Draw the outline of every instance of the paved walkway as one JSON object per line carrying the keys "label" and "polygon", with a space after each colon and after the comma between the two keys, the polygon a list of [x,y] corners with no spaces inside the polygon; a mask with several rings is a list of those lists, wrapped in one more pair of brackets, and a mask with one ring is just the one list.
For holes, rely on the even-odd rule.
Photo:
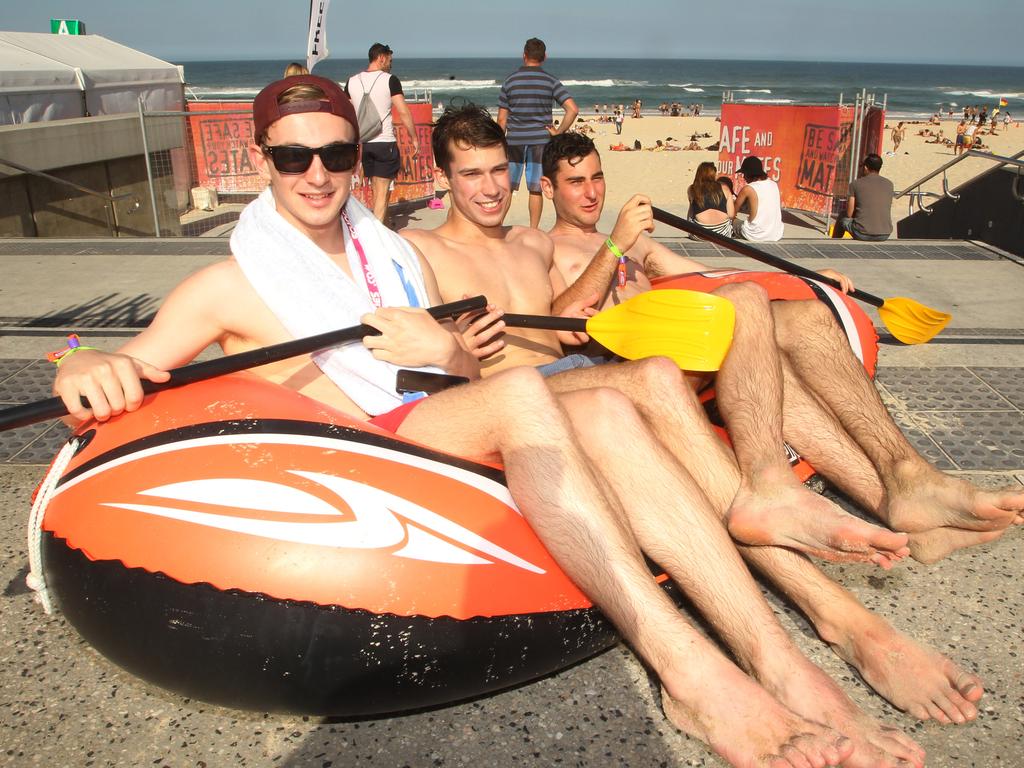
{"label": "paved walkway", "polygon": [[[111,666],[86,646],[60,616],[44,617],[24,589],[24,529],[31,491],[67,433],[60,424],[44,424],[0,434],[0,582],[5,588],[0,616],[0,765],[334,766],[607,765],[720,765],[701,745],[678,735],[660,716],[643,669],[622,647],[546,680],[485,699],[427,713],[361,722],[340,722],[226,711],[154,690]],[[993,486],[1024,481],[1024,331],[1021,320],[1024,267],[999,253],[971,242],[899,241],[881,244],[817,240],[788,240],[769,249],[811,268],[832,267],[851,275],[860,286],[882,296],[906,295],[955,314],[950,328],[928,345],[909,348],[894,342],[874,316],[882,338],[878,387],[907,436],[937,465]],[[888,574],[863,567],[827,567],[836,578],[904,630],[980,673],[990,685],[979,723],[959,728],[919,725],[884,704],[818,640],[802,617],[769,596],[804,650],[870,712],[906,730],[929,750],[929,766],[1024,766],[1024,676],[1020,660],[1024,610],[1024,538],[1016,530],[989,547],[960,554],[937,566],[903,565]],[[170,240],[0,241],[0,408],[47,397],[54,370],[41,358],[74,329],[94,345],[113,348],[148,322],[164,296],[184,275],[227,254],[226,240],[200,238]],[[714,267],[757,265],[705,243],[666,238],[668,246]]]}

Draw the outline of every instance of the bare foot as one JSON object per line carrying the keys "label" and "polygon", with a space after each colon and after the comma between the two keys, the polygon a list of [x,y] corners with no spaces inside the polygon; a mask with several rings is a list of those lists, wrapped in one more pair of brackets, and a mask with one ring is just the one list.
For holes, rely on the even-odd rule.
{"label": "bare foot", "polygon": [[897,469],[895,480],[887,484],[888,501],[885,512],[889,526],[899,531],[920,532],[941,527],[957,528],[978,531],[998,530],[1024,520],[1024,490],[991,492],[981,490],[964,480],[949,476],[929,467],[923,470],[917,468],[900,473]]}
{"label": "bare foot", "polygon": [[739,490],[726,516],[727,529],[735,540],[750,545],[772,545],[789,547],[820,558],[837,562],[873,562],[887,569],[895,562],[909,554],[906,534],[893,532],[859,519],[847,513],[827,499],[816,494],[797,483],[778,483],[753,490],[745,484]]}
{"label": "bare foot", "polygon": [[1006,532],[1007,528],[991,531],[975,531],[956,528],[940,527],[909,535],[909,545],[911,556],[916,560],[925,564],[931,564],[944,558],[956,550],[990,542],[999,538]]}
{"label": "bare foot", "polygon": [[984,695],[983,683],[979,677],[965,671],[947,657],[899,632],[882,619],[871,615],[857,622],[856,632],[850,633],[841,641],[829,643],[838,655],[855,668],[872,688],[895,706],[922,720],[934,719],[943,724],[961,724],[974,720],[978,713],[975,705]]}
{"label": "bare foot", "polygon": [[752,680],[736,670],[745,681],[746,692],[740,693],[720,680],[715,680],[715,687],[727,695],[695,698],[697,704],[687,704],[674,698],[662,687],[662,708],[668,720],[685,733],[703,741],[735,768],[805,768],[808,764],[817,768],[845,763],[852,751],[852,744],[840,734],[822,725],[804,720],[781,705]]}
{"label": "bare foot", "polygon": [[844,734],[853,745],[853,754],[841,763],[846,768],[924,768],[925,752],[921,747],[898,729],[879,723],[858,708],[825,673],[805,658],[800,657],[783,663],[784,673],[770,681],[765,681],[765,687],[783,703],[805,718],[824,723]]}

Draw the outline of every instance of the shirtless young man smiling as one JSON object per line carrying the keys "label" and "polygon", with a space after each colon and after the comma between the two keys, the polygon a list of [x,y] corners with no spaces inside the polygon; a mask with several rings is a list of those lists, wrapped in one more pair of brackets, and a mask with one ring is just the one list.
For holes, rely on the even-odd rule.
{"label": "shirtless young man smiling", "polygon": [[[783,644],[790,670],[778,678],[777,651],[768,651],[766,643],[779,642],[777,621],[763,610],[763,597],[749,590],[750,581],[735,577],[728,601],[742,601],[748,608],[721,614],[702,592],[723,579],[716,569],[694,562],[688,552],[694,541],[680,532],[728,507],[736,491],[739,475],[733,460],[709,427],[692,392],[682,387],[680,371],[666,359],[656,358],[564,372],[547,379],[554,392],[568,393],[599,380],[624,393],[603,406],[613,422],[628,416],[631,428],[614,427],[611,437],[589,421],[574,422],[586,450],[620,499],[677,498],[687,503],[624,508],[626,518],[648,555],[661,564],[674,563],[673,578],[694,598],[741,662],[769,690],[810,719],[823,720],[847,735],[856,744],[854,754],[844,765],[885,766],[912,764],[917,760],[904,738],[864,717],[826,676]],[[549,279],[551,245],[546,237],[535,231],[502,226],[510,195],[503,135],[484,110],[473,106],[446,112],[434,127],[435,180],[452,193],[447,223],[432,231],[407,230],[403,232],[432,262],[443,297],[486,290],[514,311],[540,311],[553,294]],[[691,453],[689,435],[705,428],[714,446],[706,485],[698,490],[680,460]],[[525,346],[511,340],[499,350],[506,364],[510,357],[530,362],[549,361],[557,353],[557,340],[532,338]],[[692,733],[693,714],[666,697],[666,711],[676,724]],[[656,424],[648,404],[667,400],[675,396],[686,406],[663,409],[664,420]],[[472,323],[469,332],[471,348],[482,335],[482,350],[493,346],[488,333],[475,334]],[[767,624],[752,626],[741,616],[749,610],[767,618]],[[480,320],[482,326],[499,322],[497,310]],[[611,469],[623,461],[636,468],[630,474]],[[968,718],[953,704],[956,720]],[[970,712],[974,707],[954,693]],[[641,417],[639,424],[633,420],[633,408]]]}
{"label": "shirtless young man smiling", "polygon": [[[819,699],[830,698],[830,681],[801,657],[783,632],[712,514],[669,526],[674,548],[663,546],[667,528],[650,523],[648,511],[686,505],[697,492],[655,462],[648,470],[658,479],[648,493],[620,494],[639,471],[636,458],[625,457],[599,476],[583,443],[608,453],[622,434],[640,451],[655,450],[629,402],[612,390],[599,388],[554,395],[537,372],[523,366],[404,405],[386,381],[387,363],[416,368],[429,365],[475,377],[479,366],[458,335],[434,321],[422,308],[439,300],[429,265],[349,196],[357,132],[354,108],[335,82],[314,76],[297,76],[268,85],[254,100],[255,143],[249,156],[270,187],[244,211],[232,240],[232,257],[186,278],[168,297],[151,326],[115,354],[83,349],[61,364],[55,386],[76,418],[104,418],[141,405],[140,379],[166,380],[166,369],[187,362],[212,341],[231,352],[279,343],[295,336],[292,326],[311,315],[333,328],[353,313],[383,332],[353,347],[363,360],[304,358],[256,372],[402,436],[448,453],[501,460],[510,492],[528,521],[568,575],[596,603],[655,672],[680,711],[676,719],[736,766],[744,768],[817,768],[839,764],[876,766],[875,753],[903,757],[914,766],[922,765],[923,753],[910,739],[873,726],[863,747],[796,709],[820,710]],[[757,672],[762,686],[738,668],[684,619],[650,576],[637,539],[681,582],[704,570],[714,575],[692,595],[716,626],[741,649],[744,663]],[[852,705],[841,709],[843,728],[864,730]],[[297,280],[304,282],[282,302],[276,287]],[[82,394],[90,398],[91,413],[79,404]],[[848,763],[854,746],[863,757]]]}
{"label": "shirtless young man smiling", "polygon": [[[815,300],[772,302],[771,308],[785,381],[785,438],[822,473],[859,504],[895,530],[909,532],[912,556],[924,562],[933,562],[962,547],[988,542],[1001,535],[1011,524],[1023,522],[1024,492],[986,492],[936,471],[917,453],[898,429],[824,304]],[[605,236],[596,229],[604,205],[605,183],[599,152],[587,137],[568,135],[556,138],[546,149],[545,175],[541,186],[556,206],[556,222],[550,233],[555,245],[555,262],[571,287],[553,302],[556,312],[585,296],[600,293],[604,306],[650,289],[650,277],[701,270],[707,267],[674,253],[645,234],[653,225],[650,200],[638,194],[624,205],[610,239],[629,256],[627,285],[621,290],[613,285],[617,259],[605,246]],[[731,365],[750,366],[751,360],[731,354],[718,377],[719,389]],[[766,399],[772,390],[762,387],[756,396],[770,416],[774,409]],[[730,529],[741,542],[753,543],[730,519]],[[824,273],[848,285],[850,280],[827,269]]]}
{"label": "shirtless young man smiling", "polygon": [[[730,511],[729,529],[735,538],[749,544],[780,544],[830,559],[871,561],[886,568],[907,553],[906,536],[879,528],[843,512],[831,502],[803,487],[792,475],[782,441],[782,375],[772,339],[772,318],[764,292],[752,284],[728,285],[718,292],[737,306],[737,325],[730,354],[719,376],[719,404],[730,426],[744,481]],[[565,282],[552,257],[551,240],[525,228],[501,226],[509,202],[499,177],[506,171],[503,162],[488,168],[477,163],[489,149],[471,148],[474,162],[451,169],[451,175],[439,173],[437,183],[448,186],[462,209],[454,207],[447,223],[430,233],[411,229],[404,234],[423,251],[440,277],[443,299],[483,292],[497,308],[524,314],[547,314],[555,297],[566,292]],[[557,335],[549,331],[517,331],[498,340],[492,337],[503,325],[490,314],[474,323],[483,333],[470,338],[486,372],[517,366],[551,364],[562,355]],[[679,387],[666,400],[698,419],[703,411],[678,375]],[[557,311],[576,311],[595,302],[605,290],[603,283],[587,295],[579,291],[573,303],[563,303]],[[592,372],[586,381],[610,383],[609,377],[629,374],[635,369],[615,367]],[[622,224],[634,241],[646,223],[636,214],[636,205]],[[623,381],[622,392],[630,394],[637,390]],[[582,138],[572,133],[553,138],[557,140]],[[693,472],[703,482],[706,473]]]}
{"label": "shirtless young man smiling", "polygon": [[[783,548],[743,547],[744,557],[775,582],[809,617],[821,636],[885,698],[917,717],[959,723],[976,717],[975,703],[982,697],[981,681],[936,652],[897,632],[808,562]],[[614,301],[617,291],[611,284],[617,260],[604,249],[605,236],[596,230],[604,202],[605,183],[598,155],[591,142],[567,135],[549,149],[544,188],[554,203],[557,220],[551,233],[555,244],[555,260],[573,277],[590,271],[592,261],[604,271],[597,284],[604,286],[607,301]],[[903,490],[898,486],[888,495],[870,462],[832,416],[822,415],[819,403],[808,396],[794,367],[785,356],[787,425],[795,425],[795,433],[786,435],[819,469],[834,468],[837,483],[870,510],[884,512],[883,501],[897,499]],[[772,310],[782,317],[786,325],[778,335],[781,343],[796,335],[819,335],[831,341],[816,344],[811,351],[835,361],[850,360],[843,368],[845,375],[866,380],[856,360],[820,302],[773,302]],[[935,526],[939,510],[924,502],[927,494],[903,496],[900,503],[918,510],[922,520],[934,528],[910,535],[916,556],[945,554],[955,547],[979,543],[1001,535],[1003,528],[985,532]],[[645,269],[656,275],[701,267],[641,234],[625,244],[633,266],[625,292],[630,296],[651,288]],[[990,514],[1001,511],[1003,527],[1008,513],[1021,508],[1021,494],[986,494],[956,482],[966,507]],[[649,207],[640,197],[627,202],[620,219],[636,216],[647,223]],[[716,443],[712,434],[694,435],[701,440],[698,452],[714,452]],[[835,449],[823,451],[817,441],[804,439],[805,434],[820,436]],[[861,413],[870,414],[878,406],[867,396]],[[829,366],[813,366],[817,376],[827,376]],[[926,470],[923,476],[935,478],[935,470]],[[933,497],[934,502],[944,497],[941,489]],[[582,291],[593,291],[596,284],[589,284]],[[901,445],[894,436],[889,445]]]}

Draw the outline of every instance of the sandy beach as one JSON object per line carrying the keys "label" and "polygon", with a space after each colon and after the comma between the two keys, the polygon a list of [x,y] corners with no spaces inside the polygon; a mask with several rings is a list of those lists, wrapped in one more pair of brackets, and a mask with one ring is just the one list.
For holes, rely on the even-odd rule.
{"label": "sandy beach", "polygon": [[[686,191],[700,162],[718,160],[717,150],[647,151],[657,141],[672,137],[682,146],[688,145],[692,134],[710,134],[710,138],[699,138],[698,143],[705,148],[719,142],[720,123],[714,116],[688,117],[646,116],[640,119],[626,118],[621,136],[616,136],[612,123],[599,123],[585,116],[601,154],[608,184],[607,200],[601,226],[609,231],[621,205],[637,192],[649,195],[656,205],[679,215],[687,214]],[[916,135],[921,129],[937,129],[925,121],[905,123],[906,135],[898,154],[892,155],[891,129],[899,121],[889,119],[884,132],[882,175],[891,179],[898,193],[931,171],[954,158],[952,149],[943,145],[927,143],[928,137]],[[1007,130],[1000,125],[996,136],[984,135],[985,143],[993,154],[1008,156],[1024,148],[1024,126],[1011,124]],[[955,166],[948,174],[951,188],[992,167],[992,163],[978,158],[970,158]],[[514,198],[507,222],[513,224],[528,224],[527,197],[524,184]],[[789,226],[786,239],[823,237],[820,227],[816,229],[810,224],[806,227]],[[908,197],[893,202],[893,223],[908,215]],[[646,151],[635,152],[609,152],[609,146],[620,141],[628,147],[639,140]],[[938,126],[946,137],[955,137],[957,120],[948,119]],[[540,227],[547,229],[555,222],[552,207],[546,204]],[[941,175],[924,186],[925,191],[942,193]]]}

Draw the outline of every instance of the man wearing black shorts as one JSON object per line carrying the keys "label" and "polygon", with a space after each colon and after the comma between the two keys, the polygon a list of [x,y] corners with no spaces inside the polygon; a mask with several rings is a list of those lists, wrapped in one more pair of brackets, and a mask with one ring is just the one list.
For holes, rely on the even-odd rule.
{"label": "man wearing black shorts", "polygon": [[[543,204],[540,182],[542,174],[542,153],[551,136],[563,133],[568,130],[578,114],[578,107],[561,82],[540,67],[546,59],[546,47],[542,40],[531,38],[524,44],[523,65],[505,80],[500,91],[497,122],[506,132],[508,147],[509,170],[512,190],[518,189],[525,169],[529,199],[530,226],[535,229],[539,227]],[[552,101],[557,101],[564,111],[564,115],[557,129],[553,126]]]}
{"label": "man wearing black shorts", "polygon": [[390,193],[391,182],[397,177],[400,167],[400,155],[394,131],[393,116],[397,116],[411,138],[414,156],[419,152],[419,143],[412,117],[406,104],[401,84],[397,77],[391,74],[393,51],[389,46],[376,42],[368,51],[369,63],[367,69],[349,78],[345,89],[357,107],[365,94],[372,100],[381,118],[381,133],[362,144],[362,163],[363,175],[370,180],[373,194],[373,212],[378,220],[385,222]]}

